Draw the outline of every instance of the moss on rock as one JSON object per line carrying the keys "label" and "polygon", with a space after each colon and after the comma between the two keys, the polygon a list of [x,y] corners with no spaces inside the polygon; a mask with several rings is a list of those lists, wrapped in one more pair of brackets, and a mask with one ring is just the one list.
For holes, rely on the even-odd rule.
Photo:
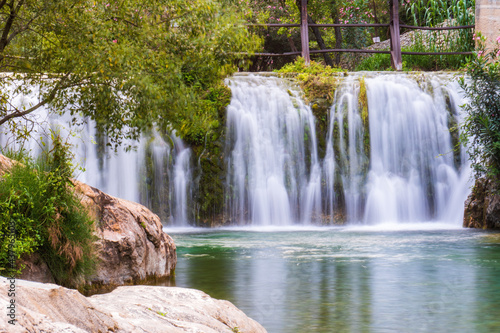
{"label": "moss on rock", "polygon": [[191,143],[196,162],[193,176],[197,185],[197,189],[191,214],[192,213],[198,225],[203,226],[210,226],[219,225],[224,222],[223,216],[224,196],[224,185],[226,170],[224,146],[225,134],[225,126],[226,108],[229,104],[231,99],[231,91],[229,87],[222,84],[216,88],[209,91],[206,96],[207,103],[207,107],[214,108],[217,118],[218,126],[212,128],[205,136],[204,142]]}
{"label": "moss on rock", "polygon": [[328,128],[328,115],[334,100],[335,92],[345,73],[345,71],[341,69],[324,65],[320,63],[312,61],[307,67],[303,58],[298,58],[294,63],[286,65],[278,71],[281,77],[290,79],[298,84],[304,93],[304,100],[311,108],[316,120],[316,129],[318,144],[318,153],[320,158],[324,157],[326,150],[326,135]]}

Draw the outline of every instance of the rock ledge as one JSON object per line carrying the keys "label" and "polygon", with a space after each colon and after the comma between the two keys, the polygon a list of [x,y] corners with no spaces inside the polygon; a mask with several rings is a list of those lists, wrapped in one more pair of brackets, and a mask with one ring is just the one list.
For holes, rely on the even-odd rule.
{"label": "rock ledge", "polygon": [[[150,286],[132,286],[120,287],[110,293],[85,297],[77,291],[50,284],[45,284],[16,279],[16,326],[8,323],[9,318],[5,314],[0,317],[0,332],[50,332],[54,333],[73,332],[113,332],[117,333],[132,332],[180,332],[227,333],[242,332],[254,333],[267,332],[263,327],[229,302],[215,299],[198,290],[172,287]],[[0,299],[2,305],[9,304],[10,300],[5,292],[1,292]],[[8,279],[0,278],[0,289],[4,291],[8,289]]]}

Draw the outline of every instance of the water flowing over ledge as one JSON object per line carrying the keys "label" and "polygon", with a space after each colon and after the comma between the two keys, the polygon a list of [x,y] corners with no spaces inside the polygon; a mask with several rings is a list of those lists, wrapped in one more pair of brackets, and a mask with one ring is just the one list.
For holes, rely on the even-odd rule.
{"label": "water flowing over ledge", "polygon": [[460,225],[463,214],[463,204],[469,190],[469,169],[464,149],[453,151],[458,135],[457,124],[461,122],[460,107],[463,101],[457,84],[449,74],[399,74],[377,75],[364,73],[350,75],[340,79],[328,118],[327,145],[324,156],[318,156],[316,132],[314,118],[311,108],[303,103],[298,92],[289,81],[270,76],[238,75],[228,81],[234,96],[228,109],[228,182],[227,191],[229,199],[226,207],[228,216],[238,223],[260,225],[322,224],[350,222],[368,224],[437,221]]}
{"label": "water flowing over ledge", "polygon": [[[222,173],[214,176],[224,189],[220,221],[228,225],[270,227],[346,224],[366,225],[432,222],[458,226],[462,224],[464,202],[470,189],[469,179],[470,171],[464,149],[453,151],[458,139],[458,125],[461,121],[460,106],[464,101],[452,73],[340,73],[331,110],[322,114],[306,103],[301,91],[291,78],[282,78],[270,73],[249,74],[237,73],[226,81],[232,92],[232,100],[227,108],[224,143],[221,152]],[[193,226],[200,217],[194,197],[202,198],[215,193],[199,193],[199,171],[200,156],[173,134],[154,131],[141,139],[134,151],[126,152],[120,148],[116,153],[106,147],[106,137],[96,132],[92,123],[86,123],[70,140],[75,146],[76,161],[86,170],[78,175],[78,179],[115,196],[142,203],[157,213],[165,225],[181,227]],[[48,115],[47,110],[40,110],[36,117],[49,120],[38,131],[47,134],[47,128],[61,127],[65,136],[67,118]],[[3,146],[8,140],[7,135],[0,135],[0,142]],[[30,96],[24,96],[18,103],[30,103]],[[34,140],[30,144],[35,151],[40,149]],[[323,131],[318,125],[319,121],[325,124]]]}

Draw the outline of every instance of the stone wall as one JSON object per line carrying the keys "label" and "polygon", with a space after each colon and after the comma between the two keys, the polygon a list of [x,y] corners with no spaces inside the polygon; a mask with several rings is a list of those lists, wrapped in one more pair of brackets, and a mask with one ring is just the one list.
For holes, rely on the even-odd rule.
{"label": "stone wall", "polygon": [[476,32],[479,31],[487,38],[487,49],[489,50],[493,49],[496,45],[496,39],[500,34],[500,0],[476,0]]}

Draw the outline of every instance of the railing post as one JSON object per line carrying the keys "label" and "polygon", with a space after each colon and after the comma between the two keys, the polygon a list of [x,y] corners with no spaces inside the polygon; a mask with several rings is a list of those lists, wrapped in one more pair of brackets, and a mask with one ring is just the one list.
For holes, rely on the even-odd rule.
{"label": "railing post", "polygon": [[300,10],[301,14],[301,40],[302,52],[302,56],[305,60],[307,67],[310,63],[309,42],[309,38],[307,8],[307,4],[308,0],[301,0],[301,6]]}
{"label": "railing post", "polygon": [[398,71],[402,71],[402,62],[401,45],[400,38],[399,15],[399,0],[390,0],[390,10],[391,18],[390,27],[391,49],[391,63],[394,69]]}

